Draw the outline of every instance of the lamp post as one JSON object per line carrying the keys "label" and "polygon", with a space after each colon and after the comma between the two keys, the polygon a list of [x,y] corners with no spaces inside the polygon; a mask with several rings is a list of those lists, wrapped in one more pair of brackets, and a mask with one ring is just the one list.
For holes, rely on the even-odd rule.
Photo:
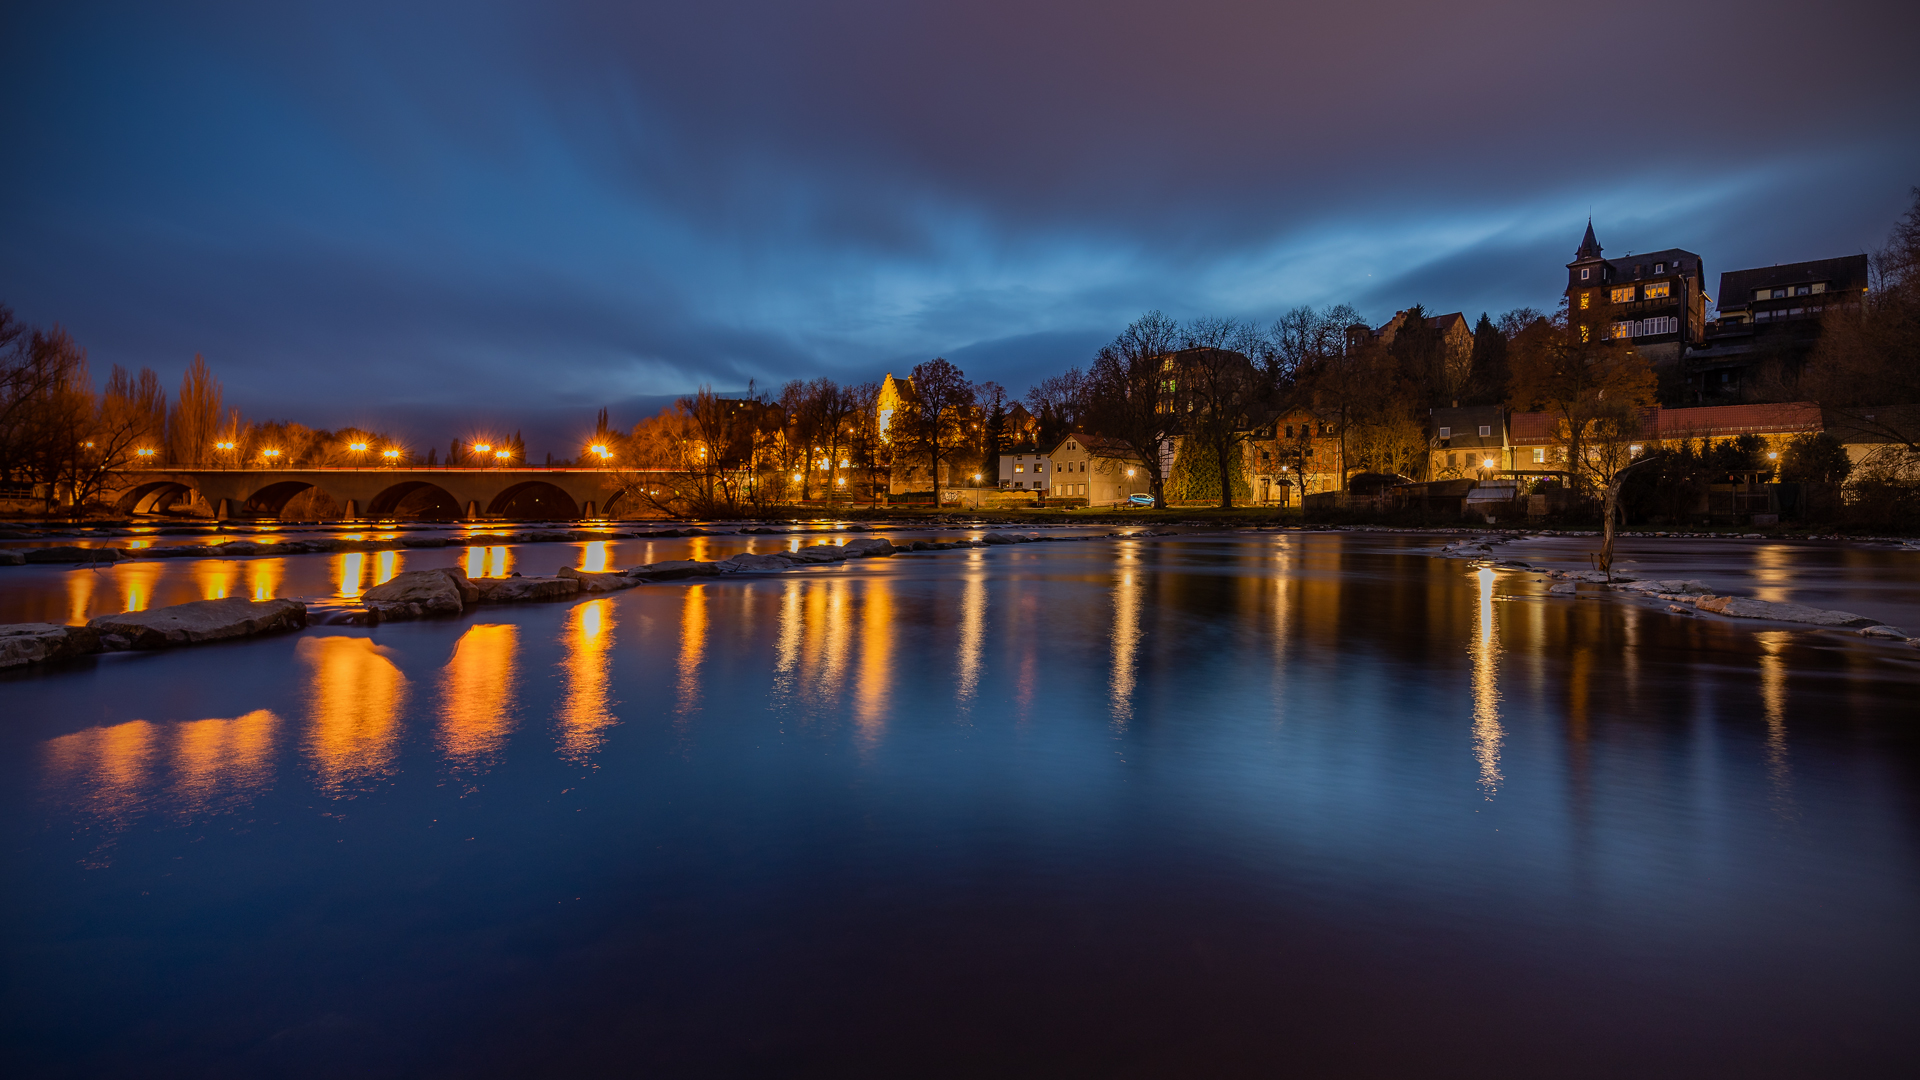
{"label": "lamp post", "polygon": [[364,455],[368,449],[368,445],[365,441],[350,443],[349,449],[355,454],[354,463],[356,469],[360,468],[364,462]]}

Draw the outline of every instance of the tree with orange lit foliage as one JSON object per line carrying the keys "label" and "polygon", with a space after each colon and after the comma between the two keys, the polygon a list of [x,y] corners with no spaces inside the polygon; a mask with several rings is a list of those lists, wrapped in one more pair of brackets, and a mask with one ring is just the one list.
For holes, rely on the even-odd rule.
{"label": "tree with orange lit foliage", "polygon": [[1616,312],[1603,290],[1594,290],[1581,308],[1564,304],[1555,319],[1540,318],[1517,334],[1509,344],[1510,407],[1518,411],[1546,411],[1559,418],[1559,438],[1572,487],[1585,490],[1597,477],[1582,464],[1588,461],[1588,441],[1620,434],[1620,423],[1595,424],[1603,419],[1622,415],[1621,411],[1654,405],[1656,379],[1650,365],[1632,349],[1630,338],[1616,332]]}
{"label": "tree with orange lit foliage", "polygon": [[626,456],[614,469],[615,499],[676,517],[727,518],[742,517],[758,498],[756,455],[760,432],[778,410],[756,398],[728,399],[717,396],[705,385],[694,396],[682,398],[653,418],[636,426]]}

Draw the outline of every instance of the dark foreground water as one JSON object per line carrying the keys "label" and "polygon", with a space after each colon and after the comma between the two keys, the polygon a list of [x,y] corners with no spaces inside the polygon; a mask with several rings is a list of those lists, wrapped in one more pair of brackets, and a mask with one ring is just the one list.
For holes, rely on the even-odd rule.
{"label": "dark foreground water", "polygon": [[[481,609],[467,617],[131,656],[0,681],[1,1030],[9,1076],[932,1075],[936,1074],[1596,1076],[1908,1076],[1920,1052],[1920,651],[1844,635],[1685,618],[1619,599],[1549,599],[1537,579],[1406,554],[1378,537],[1272,535],[1034,545],[873,560],[779,576],[643,588],[577,603]],[[1815,554],[1825,589],[1913,591],[1916,563],[1888,555],[1852,576]],[[307,556],[285,574],[331,581],[330,556]],[[1791,552],[1761,572],[1792,585]]]}

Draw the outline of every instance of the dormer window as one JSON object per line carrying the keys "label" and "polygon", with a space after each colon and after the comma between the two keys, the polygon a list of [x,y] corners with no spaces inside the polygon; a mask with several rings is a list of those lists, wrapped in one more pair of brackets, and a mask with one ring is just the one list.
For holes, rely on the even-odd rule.
{"label": "dormer window", "polygon": [[1654,267],[1654,274],[1662,274],[1666,272],[1666,263],[1656,263]]}
{"label": "dormer window", "polygon": [[1438,429],[1438,436],[1442,439],[1447,439],[1451,437],[1451,428],[1449,427],[1443,426]]}
{"label": "dormer window", "polygon": [[1491,427],[1488,425],[1482,425],[1478,427],[1478,435],[1482,438],[1487,438],[1491,436]]}

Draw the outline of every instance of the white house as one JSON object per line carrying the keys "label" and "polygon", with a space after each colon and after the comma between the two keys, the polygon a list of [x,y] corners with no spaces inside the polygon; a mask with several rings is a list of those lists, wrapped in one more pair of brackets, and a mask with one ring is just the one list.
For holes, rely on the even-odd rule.
{"label": "white house", "polygon": [[999,459],[999,486],[1003,489],[1048,491],[1050,487],[1052,467],[1049,455],[1037,453],[1024,453],[1008,454],[1002,453]]}

